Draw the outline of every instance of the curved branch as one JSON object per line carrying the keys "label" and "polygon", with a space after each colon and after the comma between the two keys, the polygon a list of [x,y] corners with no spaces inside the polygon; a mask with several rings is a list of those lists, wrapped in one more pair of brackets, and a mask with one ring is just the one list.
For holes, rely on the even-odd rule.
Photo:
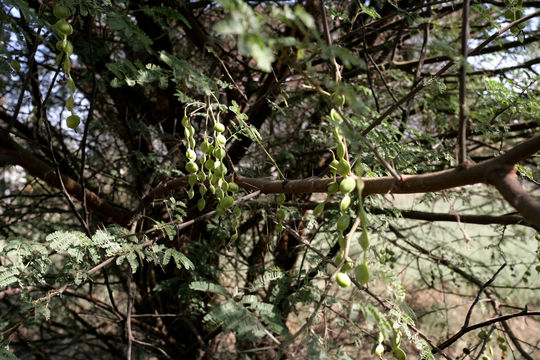
{"label": "curved branch", "polygon": [[[7,131],[0,129],[0,136],[3,140],[3,144],[0,147],[0,155],[5,155],[13,158],[13,163],[22,167],[30,174],[44,181],[49,185],[56,188],[60,188],[60,186],[55,169],[15,142],[8,133]],[[87,189],[83,190],[80,184],[71,178],[62,174],[61,178],[68,193],[81,201],[86,197],[87,206],[99,216],[104,218],[107,222],[116,223],[125,226],[128,220],[128,214],[125,210],[106,201],[95,193]]]}
{"label": "curved branch", "polygon": [[516,175],[515,170],[504,172],[501,171],[492,173],[488,180],[502,195],[514,208],[518,210],[523,217],[533,224],[540,224],[540,202],[525,191],[522,187]]}
{"label": "curved branch", "polygon": [[[517,145],[500,156],[472,165],[468,164],[452,169],[417,175],[402,175],[401,182],[390,176],[374,178],[363,178],[365,185],[362,195],[393,193],[418,193],[439,191],[451,188],[480,183],[485,183],[493,185],[498,189],[509,203],[517,209],[532,226],[540,226],[540,203],[521,189],[517,179],[500,181],[507,178],[504,174],[515,173],[514,164],[527,158],[540,150],[540,134]],[[265,178],[249,178],[237,175],[234,180],[238,185],[246,190],[260,191],[264,193],[292,193],[296,194],[309,193],[325,193],[328,186],[334,179],[326,178],[311,177],[306,179],[288,180],[284,181]],[[149,196],[142,201],[148,204],[155,196],[187,185],[187,177],[172,180],[152,190]]]}

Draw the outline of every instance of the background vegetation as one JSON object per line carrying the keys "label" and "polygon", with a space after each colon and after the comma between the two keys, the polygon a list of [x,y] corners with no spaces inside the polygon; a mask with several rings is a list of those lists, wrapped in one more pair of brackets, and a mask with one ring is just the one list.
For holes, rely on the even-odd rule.
{"label": "background vegetation", "polygon": [[299,359],[406,359],[534,359],[540,357],[540,237],[539,168],[539,1],[277,1],[5,0],[0,5],[0,317],[0,359]]}

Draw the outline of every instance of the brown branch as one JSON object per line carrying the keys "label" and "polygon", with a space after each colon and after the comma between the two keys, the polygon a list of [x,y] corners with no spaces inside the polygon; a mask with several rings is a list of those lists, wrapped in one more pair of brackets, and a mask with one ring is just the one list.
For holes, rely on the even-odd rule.
{"label": "brown branch", "polygon": [[[500,179],[503,175],[513,171],[513,165],[529,157],[540,150],[540,134],[512,148],[502,155],[476,164],[431,173],[415,175],[401,175],[401,182],[390,176],[374,178],[363,178],[365,185],[363,195],[393,193],[418,193],[439,191],[451,188],[480,183],[487,183],[496,186],[503,195],[523,216],[530,225],[540,225],[540,205],[537,201],[522,190],[516,191],[521,188],[515,184],[511,188],[500,183]],[[249,191],[256,190],[266,193],[326,193],[328,185],[334,180],[330,178],[311,177],[306,179],[290,180],[284,181],[265,178],[249,178],[237,175],[235,181],[239,186]],[[185,186],[187,182],[187,176],[170,181],[151,191],[149,197],[143,200],[148,203],[152,201],[151,195],[156,195]],[[515,194],[520,194],[520,198],[515,198]]]}
{"label": "brown branch", "polygon": [[[362,135],[367,135],[371,130],[377,126],[392,113],[402,104],[412,98],[427,85],[421,81],[418,86],[413,89],[396,103],[391,106],[382,114],[369,125],[366,129],[362,131]],[[540,10],[530,14],[517,20],[498,30],[468,54],[470,57],[479,54],[486,46],[488,44],[494,40],[500,35],[507,31],[514,26],[536,17],[540,14]],[[450,69],[454,65],[454,61],[450,60],[447,64],[436,73],[433,77],[438,77]],[[428,59],[424,59],[424,64],[428,64]]]}
{"label": "brown branch", "polygon": [[[412,210],[398,210],[403,218],[417,220],[454,222],[458,222],[458,216],[461,223],[481,224],[486,225],[490,224],[511,225],[520,225],[536,227],[526,221],[525,218],[519,215],[502,215],[498,216],[494,215],[459,214],[439,213],[435,213]],[[369,211],[371,214],[392,216],[393,214],[392,209],[376,208],[370,208]]]}
{"label": "brown branch", "polygon": [[489,177],[489,181],[515,209],[516,209],[530,222],[534,224],[540,225],[540,202],[525,191],[522,187],[517,177],[514,169],[511,171],[503,171],[495,172]]}
{"label": "brown branch", "polygon": [[[468,332],[484,327],[500,322],[504,322],[512,318],[524,316],[540,316],[540,311],[529,311],[526,306],[523,310],[517,313],[510,314],[498,316],[488,320],[463,328],[450,338],[438,346],[439,349],[443,350],[451,345]],[[434,348],[433,353],[435,353],[438,351]]]}
{"label": "brown branch", "polygon": [[[502,67],[494,69],[480,69],[468,72],[468,76],[483,75],[490,75],[505,74],[512,70],[527,69],[531,69],[533,72],[532,67],[533,65],[540,64],[540,57],[537,57],[516,65],[506,67]],[[441,75],[441,77],[454,77],[458,75],[450,73],[449,74]],[[424,74],[424,76],[429,76],[428,74]]]}
{"label": "brown branch", "polygon": [[[41,160],[33,154],[15,142],[5,130],[0,130],[0,136],[3,140],[3,144],[0,147],[0,155],[7,155],[16,159],[15,163],[21,166],[30,174],[44,181],[49,185],[59,189],[61,185],[57,178],[55,168]],[[61,174],[61,180],[68,194],[74,196],[77,200],[82,201],[85,195],[88,207],[107,222],[116,223],[125,226],[128,220],[128,214],[125,210],[106,201],[93,192],[87,189],[83,190],[80,184],[68,176]]]}
{"label": "brown branch", "polygon": [[466,100],[466,86],[467,66],[468,44],[470,27],[469,24],[470,4],[470,0],[465,0],[462,12],[462,24],[461,47],[462,63],[460,67],[459,74],[459,128],[456,146],[457,150],[457,161],[460,165],[465,163],[467,152],[466,145],[467,135]]}
{"label": "brown branch", "polygon": [[[438,264],[442,264],[458,274],[468,281],[482,288],[484,284],[481,280],[463,270],[461,267],[455,265],[449,260],[432,254],[431,252],[417,244],[408,240],[402,233],[390,224],[389,228],[397,237],[407,243],[407,244]],[[507,318],[502,317],[498,301],[490,289],[485,289],[484,292],[488,298],[494,310],[498,317],[483,323],[474,325],[475,329],[486,326],[500,321],[512,342],[524,358],[528,360],[532,360],[531,356],[522,348],[518,340],[512,330],[506,322]],[[393,244],[413,254],[412,251],[398,244],[396,240],[389,239]],[[441,351],[440,346],[431,348],[434,354]],[[515,317],[511,315],[506,316]]]}
{"label": "brown branch", "polygon": [[[474,56],[472,57],[489,54],[504,50],[507,50],[523,46],[528,44],[537,42],[540,38],[540,35],[535,34],[523,40],[523,42],[518,41],[514,41],[506,42],[500,45],[496,45],[487,47],[480,49],[476,48],[475,51],[471,51],[468,56]],[[391,66],[404,70],[411,69],[418,64],[419,60],[408,60],[410,61],[397,62],[393,62]],[[434,64],[439,63],[445,61],[451,60],[450,56],[442,55],[427,57],[424,61],[425,64]],[[537,17],[539,12],[535,12]]]}
{"label": "brown branch", "polygon": [[469,308],[469,309],[466,315],[464,323],[462,327],[462,329],[466,329],[469,325],[470,320],[474,306],[477,304],[480,299],[481,295],[488,286],[493,283],[493,282],[500,272],[505,268],[507,264],[505,263],[499,267],[499,268],[491,278],[485,283],[481,286],[479,290],[475,299]]}

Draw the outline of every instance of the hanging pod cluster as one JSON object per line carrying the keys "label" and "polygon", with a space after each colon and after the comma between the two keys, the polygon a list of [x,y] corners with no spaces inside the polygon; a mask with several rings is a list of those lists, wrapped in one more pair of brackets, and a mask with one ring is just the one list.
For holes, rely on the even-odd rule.
{"label": "hanging pod cluster", "polygon": [[73,111],[74,102],[75,84],[70,72],[71,68],[71,62],[70,57],[73,52],[73,46],[68,38],[73,32],[73,26],[66,21],[71,15],[71,10],[62,1],[53,8],[53,15],[58,19],[55,25],[55,29],[61,39],[56,42],[56,49],[60,52],[56,57],[57,62],[62,64],[62,69],[68,78],[67,85],[71,94],[66,102],[66,108],[72,113],[66,120],[67,126],[75,130],[78,126],[80,122],[80,118]]}
{"label": "hanging pod cluster", "polygon": [[[367,253],[369,246],[369,235],[367,229],[367,217],[363,207],[362,197],[362,193],[364,186],[362,179],[363,169],[359,162],[355,167],[356,180],[351,173],[351,166],[347,158],[347,150],[345,142],[336,126],[334,133],[337,143],[335,156],[330,166],[333,173],[334,181],[329,184],[327,192],[329,197],[335,194],[339,191],[343,196],[340,202],[340,216],[337,221],[336,226],[338,234],[338,242],[340,246],[340,252],[336,258],[336,264],[344,263],[339,274],[335,277],[338,285],[344,288],[350,286],[351,282],[349,277],[346,272],[354,268],[355,277],[360,285],[366,285],[370,277],[369,270],[367,266]],[[351,218],[348,211],[351,203],[351,194],[356,188],[359,201],[358,215],[360,218],[362,233],[359,240],[360,245],[363,251],[363,261],[354,267],[354,261],[349,257],[344,258],[346,252],[347,242],[345,232],[350,227]],[[317,205],[314,211],[315,216],[322,212],[324,207],[324,203]],[[342,179],[338,184],[337,175],[342,176]]]}
{"label": "hanging pod cluster", "polygon": [[367,264],[367,253],[370,245],[369,234],[367,228],[367,216],[364,209],[363,205],[362,196],[362,192],[364,187],[364,183],[362,179],[363,171],[362,165],[359,162],[355,167],[355,173],[357,176],[356,185],[359,201],[358,211],[358,215],[360,218],[360,225],[362,229],[361,235],[359,239],[359,244],[363,251],[363,261],[355,267],[355,277],[359,284],[363,285],[367,284],[370,278],[369,270]]}
{"label": "hanging pod cluster", "polygon": [[225,178],[228,170],[224,162],[226,155],[225,146],[228,140],[223,133],[226,131],[225,127],[219,120],[219,113],[214,122],[213,129],[211,136],[205,131],[203,140],[199,147],[202,154],[199,160],[200,167],[197,163],[196,141],[194,137],[195,129],[186,113],[181,121],[184,128],[186,151],[185,156],[188,161],[185,167],[186,171],[190,174],[188,180],[189,184],[188,195],[189,200],[195,197],[195,187],[198,187],[200,198],[197,203],[197,207],[199,211],[205,210],[206,204],[205,196],[209,190],[216,198],[219,204],[216,207],[216,211],[220,216],[232,211],[234,217],[232,220],[232,224],[235,231],[231,238],[231,242],[238,238],[238,231],[239,219],[241,212],[239,208],[233,207],[234,201],[234,194],[240,189],[233,179],[229,183]]}

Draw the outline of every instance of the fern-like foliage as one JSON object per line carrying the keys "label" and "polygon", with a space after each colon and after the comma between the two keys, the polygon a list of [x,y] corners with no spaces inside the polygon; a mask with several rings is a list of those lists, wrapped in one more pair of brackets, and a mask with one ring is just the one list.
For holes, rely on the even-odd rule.
{"label": "fern-like foliage", "polygon": [[[282,335],[288,333],[288,329],[281,319],[281,315],[277,307],[273,304],[260,301],[256,295],[250,294],[238,294],[234,297],[221,285],[205,281],[196,281],[189,284],[192,290],[212,293],[221,295],[225,297],[226,301],[219,304],[215,304],[212,310],[206,314],[203,320],[208,327],[212,327],[220,325],[225,332],[233,332],[240,338],[256,341],[268,335],[275,334]],[[268,279],[273,277],[277,279],[284,275],[277,275],[279,272],[270,273],[269,277],[262,281],[268,281]]]}
{"label": "fern-like foliage", "polygon": [[18,238],[14,238],[0,242],[0,290],[8,286],[16,285],[23,290],[22,298],[33,305],[36,316],[49,320],[50,314],[49,301],[55,294],[59,295],[62,291],[54,292],[38,299],[33,299],[30,295],[25,293],[28,286],[44,285],[48,288],[52,284],[59,284],[63,285],[72,283],[79,285],[90,278],[88,272],[97,264],[109,258],[116,258],[116,265],[122,265],[126,260],[134,274],[137,270],[141,262],[146,261],[152,262],[158,266],[167,266],[172,260],[178,269],[194,270],[194,264],[181,252],[161,244],[153,244],[149,246],[143,246],[149,239],[145,237],[138,238],[125,229],[117,226],[99,230],[91,237],[81,232],[60,230],[45,236],[45,244]]}

